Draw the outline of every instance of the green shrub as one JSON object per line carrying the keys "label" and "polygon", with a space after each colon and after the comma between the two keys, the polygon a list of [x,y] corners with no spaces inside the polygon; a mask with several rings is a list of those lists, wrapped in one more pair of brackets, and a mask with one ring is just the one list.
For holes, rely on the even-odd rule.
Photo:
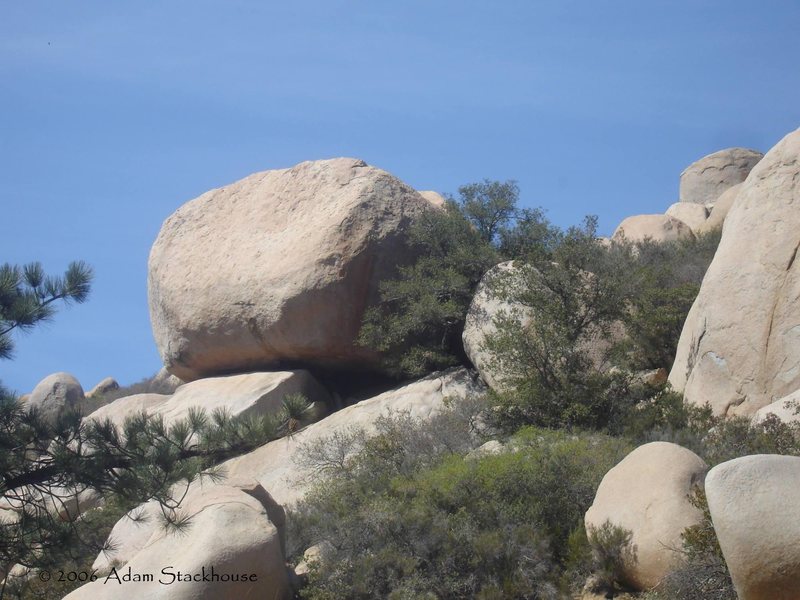
{"label": "green shrub", "polygon": [[375,443],[381,452],[367,446],[350,460],[348,471],[327,478],[289,515],[291,546],[296,553],[324,539],[334,544],[334,556],[312,569],[309,586],[303,591],[303,598],[560,598],[567,586],[563,579],[568,556],[570,534],[580,525],[602,476],[630,449],[624,441],[600,435],[572,435],[546,430],[526,429],[509,443],[518,450],[480,458],[466,458],[456,453],[440,453],[439,461],[420,460],[415,470],[406,461],[405,450],[383,440]]}

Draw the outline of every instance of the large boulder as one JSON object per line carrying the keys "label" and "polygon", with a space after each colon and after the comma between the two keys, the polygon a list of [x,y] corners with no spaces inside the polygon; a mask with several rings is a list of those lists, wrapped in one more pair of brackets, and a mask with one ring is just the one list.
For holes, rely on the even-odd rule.
{"label": "large boulder", "polygon": [[[540,272],[519,262],[509,261],[497,265],[488,271],[481,279],[467,313],[462,338],[465,353],[485,382],[496,391],[504,391],[507,387],[503,380],[508,376],[507,369],[487,347],[487,342],[498,333],[497,319],[506,319],[521,329],[530,328],[533,316],[530,309],[513,299],[527,285],[534,285],[540,276]],[[594,369],[601,372],[610,369],[609,353],[614,344],[624,337],[624,328],[621,323],[614,323],[609,332],[603,332],[597,329],[590,329],[579,344],[586,353]]]}
{"label": "large boulder", "polygon": [[378,283],[392,275],[398,265],[413,260],[412,250],[407,246],[407,231],[415,219],[433,206],[416,191],[386,172],[355,159],[343,158],[300,163],[294,168],[257,173],[228,186],[210,191],[182,206],[165,221],[150,253],[148,283],[150,314],[157,347],[168,370],[186,382],[205,376],[275,367],[279,363],[363,368],[377,363],[377,354],[355,343],[365,309],[378,299]]}
{"label": "large boulder", "polygon": [[677,202],[669,207],[665,213],[668,216],[674,217],[689,226],[693,233],[697,233],[703,226],[709,215],[708,210],[705,206],[698,204],[683,202]]}
{"label": "large boulder", "polygon": [[638,447],[605,475],[598,489],[593,503],[585,515],[587,532],[601,527],[607,522],[630,531],[635,560],[629,561],[622,567],[626,583],[638,590],[653,589],[670,571],[682,546],[681,533],[688,527],[700,523],[702,513],[688,502],[688,497],[694,487],[701,484],[708,467],[702,459],[689,450],[675,444],[664,442],[654,442]]}
{"label": "large boulder", "polygon": [[83,389],[77,379],[69,373],[59,372],[46,377],[36,385],[27,401],[29,407],[37,409],[45,420],[52,423],[66,410],[82,410],[85,398]]}
{"label": "large boulder", "polygon": [[688,166],[682,173],[680,179],[680,201],[701,204],[713,204],[725,190],[745,180],[750,172],[764,155],[758,151],[742,148],[729,148],[706,156]]}
{"label": "large boulder", "polygon": [[666,242],[695,237],[692,230],[686,223],[672,216],[660,214],[650,214],[632,216],[624,219],[615,231],[612,237],[612,241],[642,242],[648,240],[655,242]]}
{"label": "large boulder", "polygon": [[376,421],[389,413],[406,412],[413,418],[427,419],[444,409],[446,397],[456,399],[482,392],[486,389],[474,381],[465,368],[461,368],[433,374],[414,382],[399,387],[342,409],[288,437],[273,441],[250,453],[227,461],[221,466],[229,476],[255,477],[270,492],[277,502],[284,506],[297,503],[319,477],[304,461],[305,449],[316,441],[359,428],[367,435],[374,434]]}
{"label": "large boulder", "polygon": [[800,388],[800,322],[797,308],[800,304],[800,261],[795,261],[800,241],[800,134],[799,130],[785,137],[756,165],[743,185],[726,219],[721,241],[683,328],[669,380],[676,390],[683,391],[688,402],[698,405],[709,403],[717,415],[751,415],[760,408]]}
{"label": "large boulder", "polygon": [[191,408],[202,408],[210,415],[215,409],[224,409],[233,416],[259,415],[278,412],[286,395],[301,394],[311,403],[327,404],[331,402],[329,394],[307,370],[261,372],[201,379],[180,386],[173,395],[149,394],[139,394],[118,399],[86,417],[97,420],[109,418],[117,425],[122,424],[126,418],[143,411],[156,415],[162,415],[168,425],[188,416]]}
{"label": "large boulder", "polygon": [[721,229],[730,210],[739,193],[743,184],[738,184],[729,188],[719,196],[708,217],[698,230],[699,233],[707,232],[719,228]]}
{"label": "large boulder", "polygon": [[800,506],[796,499],[800,488],[800,458],[775,455],[750,455],[717,465],[708,474],[706,481],[706,494],[715,532],[740,600],[795,600],[800,597]]}
{"label": "large boulder", "polygon": [[[191,518],[187,528],[177,533],[164,528],[155,517],[155,506],[150,506],[151,518],[137,525],[143,529],[131,538],[119,537],[120,529],[112,529],[111,542],[116,543],[118,551],[104,561],[99,558],[94,567],[102,575],[96,582],[83,586],[67,596],[69,600],[103,600],[131,596],[151,600],[191,600],[199,598],[212,598],[222,600],[237,600],[241,598],[274,598],[278,600],[291,598],[281,540],[281,532],[275,523],[276,505],[267,492],[257,484],[232,481],[222,484],[192,485],[181,507],[182,515]],[[154,574],[154,581],[126,582],[123,577],[128,574]],[[210,574],[212,567],[219,579]]]}

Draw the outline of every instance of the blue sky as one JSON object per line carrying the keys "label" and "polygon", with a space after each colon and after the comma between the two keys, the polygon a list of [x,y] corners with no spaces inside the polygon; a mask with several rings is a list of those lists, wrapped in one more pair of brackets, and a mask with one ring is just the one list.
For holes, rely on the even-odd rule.
{"label": "blue sky", "polygon": [[683,1],[356,1],[319,0],[295,3],[245,0],[135,2],[0,0],[0,200],[5,218],[0,262],[42,261],[49,272],[60,273],[73,258],[92,264],[97,275],[90,302],[60,311],[53,322],[17,338],[16,359],[0,363],[0,381],[23,393],[52,371],[69,371],[88,389],[108,374],[127,384],[152,374],[161,366],[150,331],[146,294],[146,258],[163,220],[185,201],[256,171],[290,166],[304,160],[353,155],[391,172],[416,188],[455,192],[459,185],[485,178],[518,180],[524,206],[543,206],[552,220],[564,226],[596,213],[606,234],[627,215],[663,211],[677,199],[679,172],[693,160],[724,147],[743,146],[766,150],[800,123],[800,4],[795,2]]}

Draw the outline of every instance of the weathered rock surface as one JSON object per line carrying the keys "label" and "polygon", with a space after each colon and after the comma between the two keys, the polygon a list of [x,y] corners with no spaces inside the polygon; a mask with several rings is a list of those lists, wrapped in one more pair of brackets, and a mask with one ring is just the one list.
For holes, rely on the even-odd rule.
{"label": "weathered rock surface", "polygon": [[632,216],[624,219],[614,232],[611,240],[619,242],[625,240],[629,242],[641,242],[649,239],[654,242],[665,242],[695,237],[692,230],[686,223],[672,216],[658,214]]}
{"label": "weathered rock surface", "polygon": [[709,215],[708,210],[705,206],[698,204],[683,202],[679,202],[670,206],[665,213],[668,216],[674,217],[689,226],[693,233],[697,233],[706,221]]}
{"label": "weathered rock surface", "polygon": [[636,560],[624,565],[624,575],[628,584],[639,590],[647,590],[657,585],[670,570],[677,555],[675,550],[681,548],[681,534],[685,528],[700,523],[701,513],[689,504],[687,496],[695,486],[701,484],[708,467],[703,460],[689,450],[675,444],[664,442],[654,442],[638,447],[606,474],[597,491],[594,501],[584,517],[587,530],[600,527],[607,522],[631,531]]}
{"label": "weathered rock surface", "polygon": [[44,419],[53,423],[64,410],[81,410],[84,402],[84,392],[78,380],[73,376],[63,371],[49,375],[36,385],[27,402],[28,406],[37,408]]}
{"label": "weathered rock surface", "polygon": [[[143,532],[135,532],[130,526],[116,527],[130,518],[124,516],[112,532],[112,540],[117,543],[118,551],[112,558],[98,557],[94,567],[105,576],[67,595],[68,600],[99,600],[120,598],[123,594],[151,600],[193,600],[199,598],[234,600],[242,598],[273,598],[281,600],[290,598],[280,531],[269,515],[275,513],[275,504],[264,489],[256,484],[232,481],[221,484],[193,485],[182,505],[182,512],[191,518],[188,530],[179,534],[164,529],[151,513],[151,518],[137,526],[143,528]],[[203,581],[200,576],[194,581],[176,581],[173,576],[161,571],[168,566],[170,573],[197,574],[208,573],[212,566],[216,574],[234,576],[238,581]],[[121,577],[129,571],[133,573],[154,573],[154,582],[118,583],[114,576]],[[124,528],[134,536],[119,537]],[[271,501],[267,506],[262,503],[266,497]],[[173,582],[165,586],[164,580]]]}
{"label": "weathered rock surface", "polygon": [[800,506],[796,499],[800,488],[800,458],[775,455],[752,455],[725,462],[713,468],[708,474],[706,481],[706,493],[714,528],[740,600],[795,600],[800,597]]}
{"label": "weathered rock surface", "polygon": [[688,402],[699,405],[709,403],[717,415],[735,414],[752,415],[760,408],[800,388],[800,261],[796,261],[800,238],[800,136],[799,130],[785,137],[755,167],[743,185],[726,219],[720,244],[685,323],[669,380],[676,390],[683,391]]}
{"label": "weathered rock surface", "polygon": [[781,399],[762,407],[758,410],[753,417],[753,421],[757,423],[763,422],[769,415],[773,415],[785,423],[793,423],[800,422],[800,390],[799,390]]}
{"label": "weathered rock surface", "polygon": [[153,384],[164,390],[160,393],[174,392],[177,388],[185,383],[184,381],[173,375],[163,366],[153,378]]}
{"label": "weathered rock surface", "polygon": [[722,227],[729,212],[740,191],[743,184],[738,184],[729,188],[719,196],[710,213],[707,220],[703,223],[699,230],[699,233],[710,231],[716,228]]}
{"label": "weathered rock surface", "polygon": [[680,182],[680,201],[701,204],[713,204],[725,190],[745,180],[750,172],[764,155],[758,151],[742,148],[730,148],[707,155],[686,168],[681,175]]}
{"label": "weathered rock surface", "polygon": [[260,372],[202,379],[182,385],[172,395],[150,394],[139,394],[118,399],[94,412],[88,418],[99,420],[108,417],[116,424],[122,424],[126,418],[144,410],[151,414],[163,415],[167,425],[187,417],[191,408],[200,407],[210,414],[217,409],[225,409],[233,416],[259,415],[278,412],[285,397],[292,394],[302,394],[311,402],[326,404],[331,401],[329,394],[307,370]]}
{"label": "weathered rock surface", "polygon": [[318,475],[302,463],[304,445],[360,426],[368,435],[375,432],[375,421],[389,412],[407,411],[412,418],[429,418],[443,409],[445,397],[462,398],[485,389],[473,381],[466,369],[456,369],[430,375],[422,379],[386,392],[343,409],[287,438],[276,440],[246,455],[232,459],[222,465],[230,476],[247,476],[256,478],[282,506],[286,506],[298,502]]}
{"label": "weathered rock surface", "polygon": [[411,222],[432,206],[420,194],[390,174],[356,159],[341,158],[301,163],[293,168],[257,173],[228,186],[210,191],[184,205],[165,221],[150,253],[148,283],[150,311],[154,336],[165,366],[170,372],[187,381],[205,376],[273,367],[280,362],[363,368],[376,360],[376,354],[354,344],[365,308],[378,299],[378,283],[392,275],[398,264],[412,260],[412,251],[405,243]]}

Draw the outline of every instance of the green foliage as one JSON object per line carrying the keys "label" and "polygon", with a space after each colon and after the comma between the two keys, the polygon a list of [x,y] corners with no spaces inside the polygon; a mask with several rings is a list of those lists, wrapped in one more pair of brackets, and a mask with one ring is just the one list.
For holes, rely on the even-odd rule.
{"label": "green foliage", "polygon": [[427,425],[400,420],[393,427],[384,422],[383,433],[345,460],[345,470],[334,469],[290,516],[291,545],[297,552],[324,539],[334,544],[333,557],[316,565],[303,598],[560,598],[564,584],[560,579],[566,563],[570,533],[580,524],[603,474],[629,450],[623,441],[597,435],[573,436],[546,430],[525,430],[510,443],[516,450],[493,456],[466,458],[440,447],[438,451],[416,452],[397,436],[423,436]]}
{"label": "green foliage", "polygon": [[10,335],[14,329],[26,331],[43,321],[51,319],[55,312],[55,301],[83,303],[88,297],[91,281],[93,276],[91,268],[83,262],[71,262],[62,278],[46,275],[41,264],[35,262],[21,267],[7,263],[0,266],[0,360],[12,357],[14,345]]}

